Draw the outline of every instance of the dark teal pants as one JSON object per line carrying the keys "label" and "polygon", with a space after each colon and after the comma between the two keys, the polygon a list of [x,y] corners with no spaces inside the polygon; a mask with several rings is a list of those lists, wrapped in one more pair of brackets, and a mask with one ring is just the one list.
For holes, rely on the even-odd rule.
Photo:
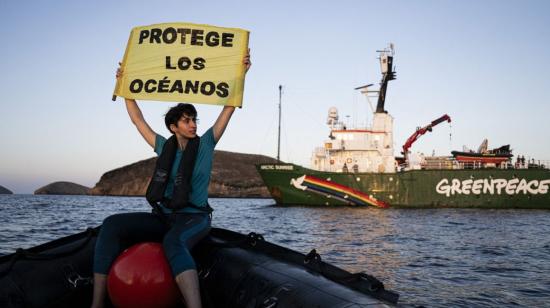
{"label": "dark teal pants", "polygon": [[211,226],[211,220],[208,214],[197,214],[177,213],[166,215],[166,222],[157,215],[149,213],[125,213],[110,216],[105,219],[101,228],[96,244],[94,259],[94,273],[107,274],[116,257],[125,249],[134,244],[142,242],[162,242],[164,250],[174,277],[187,270],[196,269],[195,263],[190,253],[191,248],[199,241],[207,235]]}

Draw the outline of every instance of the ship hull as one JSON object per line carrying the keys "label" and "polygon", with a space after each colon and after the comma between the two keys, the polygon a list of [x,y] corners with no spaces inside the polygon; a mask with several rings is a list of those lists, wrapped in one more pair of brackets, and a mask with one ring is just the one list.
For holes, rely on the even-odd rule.
{"label": "ship hull", "polygon": [[[451,170],[413,170],[394,173],[341,173],[317,171],[290,164],[268,165],[257,165],[258,170],[272,197],[280,205],[291,205],[336,206],[340,205],[363,206],[370,204],[357,202],[347,191],[359,192],[370,197],[377,202],[387,205],[382,207],[404,207],[417,208],[428,207],[432,208],[443,207],[470,208],[534,208],[545,209],[550,208],[550,171],[546,169],[473,169]],[[310,186],[308,181],[309,177],[323,180],[326,184],[321,191]],[[342,191],[341,187],[348,187]]]}

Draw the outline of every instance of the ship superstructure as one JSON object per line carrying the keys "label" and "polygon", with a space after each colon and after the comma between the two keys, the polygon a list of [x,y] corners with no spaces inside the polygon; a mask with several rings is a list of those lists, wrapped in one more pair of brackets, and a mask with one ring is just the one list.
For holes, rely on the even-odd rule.
{"label": "ship superstructure", "polygon": [[330,130],[328,139],[324,141],[324,146],[316,148],[313,152],[311,160],[312,169],[320,171],[337,172],[354,172],[392,173],[396,172],[396,164],[393,145],[393,117],[384,110],[385,98],[388,82],[395,79],[395,74],[393,64],[394,49],[392,43],[389,47],[381,50],[379,59],[381,64],[382,78],[379,91],[373,91],[369,89],[372,84],[356,88],[366,95],[377,93],[378,99],[376,110],[373,114],[372,127],[354,128],[347,127],[339,118],[337,107],[331,107],[328,113],[327,124]]}

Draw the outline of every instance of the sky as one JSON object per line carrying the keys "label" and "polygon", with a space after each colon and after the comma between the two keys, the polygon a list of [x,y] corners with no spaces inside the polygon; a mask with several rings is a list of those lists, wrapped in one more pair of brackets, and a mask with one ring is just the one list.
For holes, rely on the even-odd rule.
{"label": "sky", "polygon": [[[490,148],[510,143],[515,154],[550,161],[550,1],[296,1],[0,1],[0,184],[16,193],[29,193],[54,181],[70,181],[93,188],[104,172],[153,156],[153,152],[130,122],[122,99],[111,102],[117,64],[122,58],[132,27],[169,22],[188,22],[249,29],[252,67],[247,74],[243,107],[236,111],[217,149],[229,151],[276,156],[278,103],[278,86],[283,84],[281,151],[281,160],[309,166],[312,149],[323,144],[329,132],[326,122],[328,109],[334,105],[349,126],[365,126],[372,121],[371,106],[355,87],[380,81],[380,69],[376,51],[394,43],[397,78],[389,84],[385,108],[394,118],[394,144],[396,155],[404,142],[415,130],[444,114],[451,115],[452,124],[441,124],[413,144],[411,151],[448,156],[451,150],[461,150],[464,145],[475,150],[486,137]],[[153,130],[167,136],[162,116],[173,103],[142,101],[138,103]],[[211,126],[221,110],[220,106],[197,105],[200,120],[199,135]]]}

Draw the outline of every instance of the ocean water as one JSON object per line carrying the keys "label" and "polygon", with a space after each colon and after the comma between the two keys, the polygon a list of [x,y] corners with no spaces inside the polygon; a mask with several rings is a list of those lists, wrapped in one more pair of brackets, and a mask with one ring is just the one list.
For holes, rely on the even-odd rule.
{"label": "ocean water", "polygon": [[[418,209],[336,208],[316,207],[276,207],[271,199],[210,199],[211,205],[215,208],[213,226],[230,229],[244,233],[255,232],[263,234],[265,239],[304,253],[316,248],[323,260],[353,272],[361,271],[374,275],[384,283],[387,288],[400,293],[400,303],[433,307],[501,307],[505,306],[550,307],[550,210]],[[83,196],[0,195],[0,255],[11,253],[18,247],[26,248],[99,225],[105,217],[115,213],[134,211],[150,211],[144,198]]]}

